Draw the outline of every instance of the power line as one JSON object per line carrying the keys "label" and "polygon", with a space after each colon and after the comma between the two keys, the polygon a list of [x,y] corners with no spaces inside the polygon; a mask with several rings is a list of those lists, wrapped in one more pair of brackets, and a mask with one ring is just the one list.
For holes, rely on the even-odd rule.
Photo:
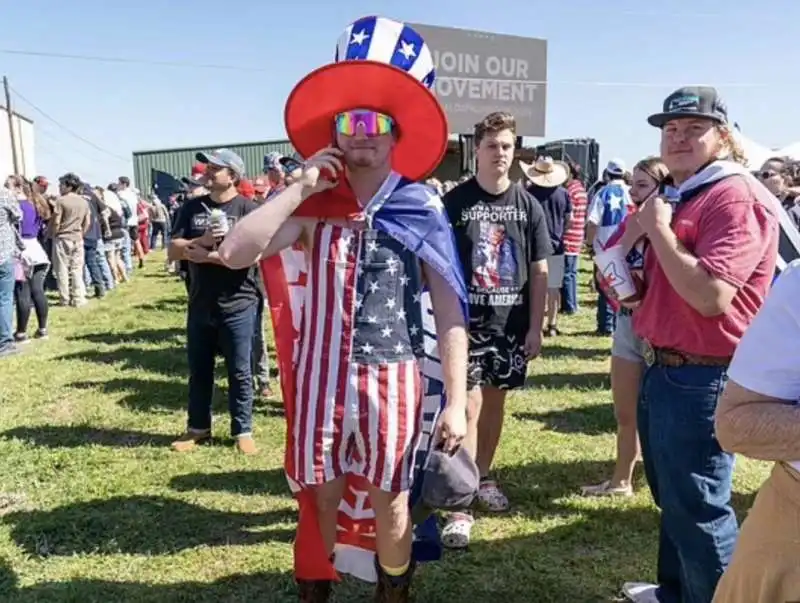
{"label": "power line", "polygon": [[57,144],[66,146],[66,152],[79,156],[90,161],[96,162],[97,158],[90,155],[82,148],[74,144],[70,144],[41,127],[37,127],[35,131],[35,136],[36,144],[39,145],[42,137],[50,140]]}
{"label": "power line", "polygon": [[234,70],[254,72],[266,72],[270,69],[255,67],[209,64],[174,61],[153,60],[123,57],[115,57],[36,51],[13,49],[0,49],[0,54],[4,54],[50,58],[66,59],[99,62],[116,63],[139,64],[155,66],[180,67],[186,67],[204,69]]}
{"label": "power line", "polygon": [[[97,62],[135,64],[154,66],[225,70],[232,71],[257,72],[269,72],[269,68],[234,65],[208,64],[176,61],[166,61],[142,59],[125,57],[112,57],[96,55],[85,55],[0,48],[0,54],[5,54]],[[525,80],[525,84],[536,85],[556,85],[579,86],[644,88],[674,88],[686,85],[686,82],[630,82],[557,80],[529,81]],[[714,84],[719,88],[762,88],[777,84],[753,82],[726,82]],[[452,77],[442,73],[440,77]]]}
{"label": "power line", "polygon": [[44,111],[31,101],[24,96],[17,90],[10,86],[9,87],[17,97],[55,125],[77,139],[97,150],[107,155],[127,163],[131,160],[116,154],[103,148],[82,136],[61,123]]}

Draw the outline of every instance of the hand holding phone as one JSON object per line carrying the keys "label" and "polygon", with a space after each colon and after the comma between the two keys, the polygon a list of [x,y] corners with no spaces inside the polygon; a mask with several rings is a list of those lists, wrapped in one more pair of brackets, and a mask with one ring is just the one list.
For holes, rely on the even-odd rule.
{"label": "hand holding phone", "polygon": [[343,152],[336,148],[329,146],[319,151],[307,159],[302,166],[302,173],[298,179],[310,192],[312,194],[333,188],[338,184],[338,174],[344,170],[341,159]]}

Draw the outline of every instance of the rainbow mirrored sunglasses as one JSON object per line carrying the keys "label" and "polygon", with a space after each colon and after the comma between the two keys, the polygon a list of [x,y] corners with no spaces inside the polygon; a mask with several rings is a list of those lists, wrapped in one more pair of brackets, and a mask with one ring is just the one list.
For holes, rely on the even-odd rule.
{"label": "rainbow mirrored sunglasses", "polygon": [[337,133],[346,136],[353,136],[357,133],[367,136],[374,136],[385,135],[391,133],[394,127],[394,120],[387,115],[373,111],[361,109],[357,109],[340,113],[335,117],[335,125]]}

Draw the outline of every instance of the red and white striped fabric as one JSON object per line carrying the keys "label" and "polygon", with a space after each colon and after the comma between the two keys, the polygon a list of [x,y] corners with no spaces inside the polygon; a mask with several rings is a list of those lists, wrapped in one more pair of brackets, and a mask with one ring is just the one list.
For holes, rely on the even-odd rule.
{"label": "red and white striped fabric", "polygon": [[565,254],[572,255],[579,255],[584,247],[586,215],[588,203],[587,193],[582,183],[578,180],[572,179],[567,186],[567,190],[570,197],[572,209],[570,225],[564,234],[564,246]]}
{"label": "red and white striped fabric", "polygon": [[291,427],[293,447],[292,479],[306,485],[319,485],[346,474],[360,475],[382,490],[397,492],[409,489],[417,436],[421,394],[421,380],[416,359],[368,364],[351,361],[359,270],[360,232],[337,225],[319,223],[315,229],[307,281],[314,284],[314,294],[305,301],[295,385],[295,413]]}
{"label": "red and white striped fabric", "polygon": [[[370,467],[355,464],[360,454],[368,459],[371,451],[381,449],[373,440],[383,423],[385,433],[392,433],[398,449],[401,440],[419,435],[417,450],[427,449],[441,405],[442,377],[435,335],[435,327],[428,294],[423,294],[425,345],[426,360],[422,362],[423,383],[410,377],[409,366],[396,366],[396,381],[407,392],[402,398],[408,406],[425,390],[416,430],[406,423],[404,439],[399,437],[400,428],[383,421],[381,413],[372,413],[368,422],[350,426],[363,440],[361,450],[354,450],[349,459],[348,472],[354,467],[362,471],[347,473],[347,484],[338,515],[335,568],[325,553],[313,496],[302,482],[315,483],[344,468],[341,454],[348,439],[341,433],[328,436],[341,442],[336,455],[319,456],[320,450],[308,432],[330,423],[328,412],[334,409],[327,396],[338,383],[350,384],[351,380],[368,379],[373,392],[389,382],[389,375],[370,374],[357,364],[346,371],[336,364],[348,339],[343,333],[352,327],[347,321],[345,308],[356,302],[343,289],[354,277],[346,268],[331,272],[325,283],[327,293],[316,298],[325,301],[317,307],[306,307],[306,290],[313,264],[330,267],[336,263],[327,260],[344,258],[347,232],[317,229],[316,234],[320,253],[308,263],[304,249],[297,245],[261,262],[261,269],[270,306],[287,426],[286,448],[284,462],[289,485],[299,504],[298,526],[294,546],[294,569],[296,578],[311,580],[338,579],[338,571],[374,582],[375,516],[369,502],[365,475],[373,481],[385,481],[388,466],[396,466],[396,459],[379,459]],[[312,398],[316,406],[305,411],[298,401]],[[401,463],[411,467],[415,460],[409,458]],[[400,393],[386,397],[400,402]],[[371,428],[372,421],[377,421],[378,429]],[[407,477],[411,470],[398,473]],[[393,474],[391,481],[402,479]],[[404,483],[391,484],[402,488]],[[334,376],[323,381],[322,376]]]}

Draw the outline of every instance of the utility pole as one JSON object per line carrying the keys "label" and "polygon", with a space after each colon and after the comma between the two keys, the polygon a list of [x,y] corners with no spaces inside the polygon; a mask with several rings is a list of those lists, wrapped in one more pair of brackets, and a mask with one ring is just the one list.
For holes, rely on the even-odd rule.
{"label": "utility pole", "polygon": [[15,175],[19,175],[19,166],[14,115],[11,104],[10,89],[8,79],[5,75],[3,78],[3,84],[5,96],[6,108],[8,118],[9,134],[14,173]]}

